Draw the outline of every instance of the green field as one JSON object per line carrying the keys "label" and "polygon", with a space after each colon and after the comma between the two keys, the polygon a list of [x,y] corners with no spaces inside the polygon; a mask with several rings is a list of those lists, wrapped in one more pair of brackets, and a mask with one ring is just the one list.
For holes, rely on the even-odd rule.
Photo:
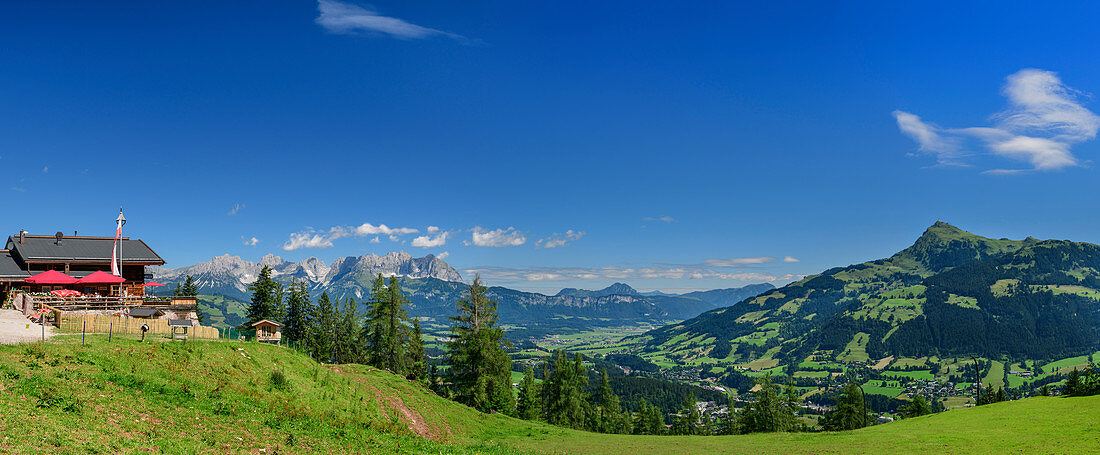
{"label": "green field", "polygon": [[228,341],[166,342],[158,338],[143,343],[117,336],[111,344],[96,334],[82,347],[78,337],[62,336],[44,344],[0,347],[0,453],[327,453],[438,453],[443,454],[586,453],[909,453],[986,452],[1085,452],[1094,449],[1100,435],[1093,425],[1100,398],[1037,398],[953,411],[850,432],[704,437],[671,437],[600,435],[482,413],[439,397],[422,386],[380,370],[358,365],[325,366],[293,351],[275,346]]}
{"label": "green field", "polygon": [[916,380],[930,380],[934,379],[933,373],[929,370],[917,370],[915,371],[884,371],[882,375],[900,378],[902,377],[909,378]]}

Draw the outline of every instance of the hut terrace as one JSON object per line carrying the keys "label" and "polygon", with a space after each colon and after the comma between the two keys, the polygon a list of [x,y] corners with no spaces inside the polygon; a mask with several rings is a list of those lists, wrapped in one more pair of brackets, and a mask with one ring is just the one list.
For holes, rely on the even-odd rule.
{"label": "hut terrace", "polygon": [[6,298],[12,291],[19,290],[26,292],[48,292],[60,289],[73,289],[87,295],[95,295],[107,297],[140,296],[145,294],[145,267],[165,265],[165,261],[141,240],[122,237],[119,241],[121,282],[114,284],[97,283],[79,284],[41,284],[27,283],[26,279],[43,272],[53,270],[78,279],[86,277],[96,272],[110,272],[115,244],[115,237],[65,236],[59,232],[53,235],[30,235],[22,233],[7,238],[4,248],[0,250],[0,298]]}
{"label": "hut terrace", "polygon": [[[146,278],[145,267],[165,265],[165,261],[140,239],[119,238],[117,251],[115,237],[65,236],[59,232],[53,236],[31,235],[22,232],[7,238],[4,249],[0,250],[0,303],[7,303],[29,315],[45,309],[53,316],[60,317],[64,313],[82,314],[127,315],[135,309],[139,317],[163,317],[194,318],[196,302],[194,297],[146,297]],[[121,277],[112,274],[112,253],[118,253]],[[142,306],[159,308],[151,316],[143,316]]]}

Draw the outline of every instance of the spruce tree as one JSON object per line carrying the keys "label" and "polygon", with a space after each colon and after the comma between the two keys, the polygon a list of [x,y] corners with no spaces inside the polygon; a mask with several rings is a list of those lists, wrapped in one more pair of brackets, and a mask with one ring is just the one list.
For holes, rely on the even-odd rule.
{"label": "spruce tree", "polygon": [[302,348],[308,343],[312,325],[311,317],[315,311],[305,282],[296,280],[288,286],[286,294],[286,302],[287,314],[284,322],[283,335],[291,346]]}
{"label": "spruce tree", "polygon": [[899,412],[903,418],[908,418],[917,417],[933,413],[932,409],[927,400],[921,394],[914,397],[907,403],[899,408]]}
{"label": "spruce tree", "polygon": [[380,273],[372,283],[371,304],[363,330],[368,348],[368,363],[399,375],[405,375],[408,371],[408,344],[410,339],[409,320],[405,308],[406,300],[396,276],[391,276],[387,285]]}
{"label": "spruce tree", "polygon": [[1080,374],[1076,367],[1070,372],[1069,377],[1065,380],[1065,384],[1063,388],[1063,395],[1070,396],[1074,396],[1078,394],[1080,385]]}
{"label": "spruce tree", "polygon": [[541,413],[542,407],[540,391],[534,377],[534,372],[530,365],[525,367],[523,379],[521,380],[517,399],[516,412],[517,417],[527,420],[536,420]]}
{"label": "spruce tree", "polygon": [[696,426],[700,417],[696,404],[696,399],[692,391],[685,400],[677,416],[674,418],[670,433],[674,435],[691,435],[696,434]]}
{"label": "spruce tree", "polygon": [[861,428],[867,425],[868,419],[863,395],[857,382],[851,381],[845,385],[836,400],[836,404],[833,410],[826,412],[821,421],[821,427],[828,431],[843,431]]}
{"label": "spruce tree", "polygon": [[754,400],[747,405],[738,418],[739,428],[739,433],[772,432],[793,431],[797,425],[795,413],[798,403],[796,395],[792,400],[790,392],[785,396],[780,396],[773,382],[770,373],[757,380],[760,390],[754,393]]}
{"label": "spruce tree", "polygon": [[577,429],[583,428],[585,422],[584,405],[584,388],[587,384],[587,375],[584,371],[580,355],[576,356],[575,361],[571,362],[564,351],[556,351],[553,361],[553,367],[544,375],[543,394],[546,421],[552,424]]}
{"label": "spruce tree", "polygon": [[425,380],[426,353],[422,337],[422,330],[418,319],[413,319],[413,330],[409,340],[409,346],[408,351],[409,357],[408,362],[409,370],[406,378],[414,381],[421,382]]}
{"label": "spruce tree", "polygon": [[331,363],[335,360],[336,340],[338,329],[339,312],[335,304],[326,293],[322,293],[315,307],[313,318],[314,323],[312,326],[313,332],[310,337],[312,341],[312,348],[317,360],[324,363]]}
{"label": "spruce tree", "polygon": [[[282,308],[283,293],[282,286],[271,278],[272,270],[270,266],[263,266],[257,280],[248,286],[248,290],[251,294],[250,304],[247,310],[246,320],[239,328],[243,330],[251,330],[254,323],[264,319],[280,322],[283,313]],[[186,288],[181,292],[188,292]]]}
{"label": "spruce tree", "polygon": [[361,361],[360,337],[361,323],[361,316],[359,312],[357,303],[354,299],[349,297],[344,301],[344,309],[339,313],[334,342],[334,356],[337,363],[357,363]]}
{"label": "spruce tree", "polygon": [[447,343],[454,381],[455,393],[459,401],[482,411],[494,411],[510,414],[514,411],[515,401],[511,386],[511,360],[504,349],[507,345],[503,331],[497,325],[497,303],[487,297],[487,288],[482,285],[480,277],[476,275],[464,298],[457,301],[458,315],[451,318],[456,324],[452,326],[452,340]]}
{"label": "spruce tree", "polygon": [[603,369],[601,373],[600,390],[598,398],[599,410],[599,417],[597,425],[597,431],[604,433],[623,433],[624,426],[621,415],[622,411],[619,398],[614,393],[610,385],[607,369]]}
{"label": "spruce tree", "polygon": [[198,295],[199,291],[198,286],[194,279],[192,275],[187,275],[184,282],[182,286],[179,290],[178,296],[189,296],[193,297]]}

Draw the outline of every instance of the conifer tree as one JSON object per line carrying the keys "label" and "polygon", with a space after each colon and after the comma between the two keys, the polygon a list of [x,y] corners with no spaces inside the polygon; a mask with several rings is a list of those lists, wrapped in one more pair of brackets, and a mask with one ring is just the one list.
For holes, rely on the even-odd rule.
{"label": "conifer tree", "polygon": [[1063,395],[1070,396],[1074,396],[1078,394],[1078,390],[1080,386],[1080,374],[1076,367],[1071,372],[1065,382],[1063,389]]}
{"label": "conifer tree", "polygon": [[510,414],[514,412],[515,401],[511,386],[511,360],[503,348],[507,346],[503,331],[497,325],[497,303],[487,297],[487,289],[481,282],[480,276],[476,276],[466,293],[465,297],[457,302],[458,315],[451,318],[456,323],[452,328],[452,340],[447,344],[453,373],[455,393],[459,401],[483,411],[494,411]]}
{"label": "conifer tree", "polygon": [[670,433],[674,435],[691,435],[696,434],[696,426],[700,416],[696,404],[694,393],[692,391],[685,400],[678,414],[674,420],[670,429]]}
{"label": "conifer tree", "polygon": [[932,413],[932,409],[927,400],[921,395],[917,395],[911,399],[908,403],[899,408],[899,413],[905,418],[919,417],[920,416],[930,414]]}
{"label": "conifer tree", "polygon": [[769,373],[756,381],[760,388],[755,394],[755,400],[749,403],[742,412],[738,419],[740,433],[770,432],[793,431],[796,427],[795,406],[798,406],[797,395],[792,400],[790,392],[785,397],[779,395]]}
{"label": "conifer tree", "polygon": [[334,356],[337,363],[356,363],[361,361],[360,337],[361,323],[361,316],[359,312],[357,302],[350,297],[345,300],[343,309],[337,316],[336,333],[334,341]]}
{"label": "conifer tree", "polygon": [[613,392],[606,369],[603,369],[601,373],[600,390],[598,398],[599,412],[599,416],[596,430],[603,433],[624,433],[625,427],[622,416],[622,411],[619,398]]}
{"label": "conifer tree", "polygon": [[176,295],[181,296],[197,296],[199,292],[198,286],[194,279],[192,275],[186,275],[185,280],[182,286]]}
{"label": "conifer tree", "polygon": [[587,375],[584,371],[581,358],[578,354],[573,362],[569,361],[568,355],[563,351],[557,351],[553,360],[553,366],[544,377],[543,391],[546,421],[552,424],[577,429],[582,428],[585,422],[584,405],[584,388],[587,384]]}
{"label": "conifer tree", "polygon": [[[270,266],[264,266],[261,270],[257,280],[248,286],[248,291],[252,293],[250,304],[247,310],[246,320],[239,328],[243,330],[250,330],[255,322],[265,319],[280,321],[283,315],[282,307],[283,293],[282,286],[271,278],[272,270]],[[187,292],[187,288],[180,291]]]}
{"label": "conifer tree", "polygon": [[287,314],[284,323],[283,335],[289,344],[302,348],[308,342],[312,326],[312,318],[314,311],[313,304],[308,293],[307,285],[304,281],[296,280],[288,286],[286,294],[286,302]]}
{"label": "conifer tree", "polygon": [[409,345],[408,352],[409,356],[408,363],[409,370],[406,378],[414,381],[421,382],[425,380],[426,370],[425,372],[426,358],[425,348],[422,337],[422,330],[418,319],[413,319],[413,331],[409,338]]}
{"label": "conifer tree", "polygon": [[863,394],[857,382],[851,381],[845,385],[836,400],[836,405],[833,410],[826,412],[821,422],[821,426],[828,431],[840,431],[857,429],[866,426],[868,421]]}
{"label": "conifer tree", "polygon": [[397,276],[391,276],[388,285],[384,285],[383,277],[379,274],[372,284],[371,305],[364,328],[369,352],[369,363],[398,375],[406,375],[408,368],[408,344],[410,337],[408,325],[409,320],[405,308],[406,299],[401,290]]}
{"label": "conifer tree", "polygon": [[517,401],[516,410],[517,417],[527,420],[536,420],[541,413],[542,408],[541,397],[540,393],[538,389],[538,385],[535,381],[533,369],[528,365],[525,369],[523,378],[520,383]]}
{"label": "conifer tree", "polygon": [[338,328],[339,312],[335,304],[326,293],[322,293],[314,309],[313,321],[311,338],[313,351],[317,360],[326,363],[332,363],[335,357],[336,345],[336,339]]}

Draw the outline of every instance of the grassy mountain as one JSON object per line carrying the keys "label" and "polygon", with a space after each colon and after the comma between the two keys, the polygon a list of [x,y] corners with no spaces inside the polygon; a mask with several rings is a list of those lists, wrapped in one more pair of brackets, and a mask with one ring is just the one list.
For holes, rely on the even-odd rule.
{"label": "grassy mountain", "polygon": [[286,348],[252,343],[226,342],[142,342],[116,337],[109,345],[105,337],[92,335],[83,347],[76,338],[62,336],[44,344],[0,346],[0,422],[4,422],[0,453],[90,453],[413,453],[470,454],[559,453],[743,453],[767,450],[786,453],[931,453],[972,452],[976,446],[988,452],[1086,452],[1095,449],[1094,412],[1100,404],[1100,397],[1068,398],[1035,398],[943,413],[844,433],[771,434],[713,437],[675,437],[608,435],[581,432],[479,412],[436,396],[421,386],[380,370],[354,365],[325,366]]}
{"label": "grassy mountain", "polygon": [[844,362],[884,358],[888,356],[962,356],[974,354],[989,358],[1046,359],[1094,351],[1100,344],[1100,246],[1062,241],[991,239],[972,234],[938,221],[909,247],[886,259],[831,269],[756,297],[735,306],[713,310],[687,321],[653,330],[631,341],[678,363],[706,362],[764,368],[788,362],[796,364],[811,356]]}

